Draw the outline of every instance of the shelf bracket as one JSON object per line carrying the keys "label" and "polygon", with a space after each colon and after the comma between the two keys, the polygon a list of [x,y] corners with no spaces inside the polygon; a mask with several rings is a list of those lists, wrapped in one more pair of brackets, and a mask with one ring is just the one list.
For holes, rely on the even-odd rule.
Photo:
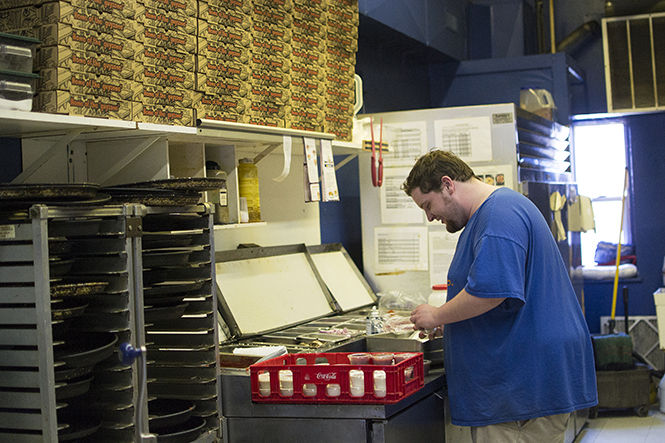
{"label": "shelf bracket", "polygon": [[80,135],[84,128],[78,128],[69,131],[43,154],[33,162],[14,179],[11,183],[19,184],[24,183],[26,179],[33,175],[35,172],[55,156],[59,152],[61,152],[63,148],[67,149],[67,145],[79,135]]}
{"label": "shelf bracket", "polygon": [[98,183],[103,185],[111,178],[133,161],[146,150],[159,140],[161,139],[161,136],[147,138],[140,143],[122,159],[122,161],[118,162],[104,174],[97,178]]}
{"label": "shelf bracket", "polygon": [[348,163],[355,158],[358,157],[358,153],[354,153],[347,156],[341,161],[335,165],[335,171],[339,170],[342,167]]}
{"label": "shelf bracket", "polygon": [[256,164],[269,154],[274,150],[280,146],[280,144],[269,144],[264,150],[255,156],[253,160],[254,164]]}

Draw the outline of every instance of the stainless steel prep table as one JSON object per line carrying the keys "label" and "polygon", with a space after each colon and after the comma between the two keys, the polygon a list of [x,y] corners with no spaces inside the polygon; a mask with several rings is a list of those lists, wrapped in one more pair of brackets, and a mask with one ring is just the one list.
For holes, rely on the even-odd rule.
{"label": "stainless steel prep table", "polygon": [[220,378],[222,390],[222,407],[224,442],[257,442],[286,443],[312,441],[336,443],[342,442],[355,442],[380,443],[424,441],[445,441],[444,407],[445,391],[445,378],[443,368],[431,371],[425,378],[425,385],[418,391],[398,403],[381,405],[363,404],[277,404],[255,403],[251,401],[250,379],[248,375],[222,371]]}
{"label": "stainless steel prep table", "polygon": [[[365,336],[365,317],[370,306],[376,303],[376,297],[341,245],[322,245],[316,248],[301,245],[279,246],[216,252],[216,276],[219,290],[220,324],[222,335],[228,337],[220,344],[221,358],[233,360],[232,348],[273,345],[284,345],[289,352],[350,352],[371,351]],[[229,368],[222,364],[220,379],[224,438],[225,442],[378,442],[444,441],[444,384],[443,370],[434,371],[426,378],[424,387],[396,404],[287,404],[253,403],[251,399],[250,378],[245,366]],[[350,336],[340,340],[319,334],[314,341],[307,338],[322,328],[349,328]],[[414,351],[410,348],[393,350]]]}

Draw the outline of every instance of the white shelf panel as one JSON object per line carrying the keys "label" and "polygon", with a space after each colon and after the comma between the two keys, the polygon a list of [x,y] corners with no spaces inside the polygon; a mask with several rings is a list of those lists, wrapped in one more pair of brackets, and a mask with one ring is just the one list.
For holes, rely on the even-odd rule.
{"label": "white shelf panel", "polygon": [[361,146],[360,142],[354,142],[336,141],[335,139],[332,143],[333,152],[336,154],[356,154],[362,152]]}
{"label": "white shelf panel", "polygon": [[246,228],[263,226],[267,226],[267,222],[261,222],[242,223],[224,224],[214,224],[214,231],[223,230],[241,228]]}
{"label": "white shelf panel", "polygon": [[65,115],[0,109],[0,136],[21,138],[47,136],[67,133],[73,130],[82,130],[82,133],[100,133],[110,131],[135,130],[137,122]]}
{"label": "white shelf panel", "polygon": [[165,136],[171,141],[180,142],[248,146],[264,144],[282,144],[282,136],[303,137],[334,140],[334,134],[229,122],[223,122],[211,120],[201,120],[201,125],[197,127],[169,125],[66,115],[6,110],[0,109],[0,136],[5,137],[30,138],[49,137],[66,134],[77,130],[81,133],[76,137],[82,140],[95,140],[129,138],[151,136]]}

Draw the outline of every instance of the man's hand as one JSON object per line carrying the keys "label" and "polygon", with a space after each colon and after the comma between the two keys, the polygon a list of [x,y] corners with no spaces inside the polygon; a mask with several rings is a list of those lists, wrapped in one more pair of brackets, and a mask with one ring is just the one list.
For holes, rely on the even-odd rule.
{"label": "man's hand", "polygon": [[[421,330],[419,333],[419,338],[422,339],[428,338],[430,340],[441,337],[443,336],[443,332],[444,326],[440,325],[431,330]],[[416,329],[415,325],[413,329]]]}
{"label": "man's hand", "polygon": [[436,327],[441,325],[441,321],[437,319],[437,314],[436,316],[437,308],[427,304],[423,304],[416,307],[411,313],[410,320],[414,325],[414,329],[419,330],[432,329]]}

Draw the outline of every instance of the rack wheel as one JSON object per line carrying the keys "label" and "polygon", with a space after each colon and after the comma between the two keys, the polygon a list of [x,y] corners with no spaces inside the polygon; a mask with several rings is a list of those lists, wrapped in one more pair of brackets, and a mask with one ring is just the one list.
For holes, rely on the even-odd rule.
{"label": "rack wheel", "polygon": [[598,417],[598,407],[596,406],[589,408],[589,419],[594,419]]}
{"label": "rack wheel", "polygon": [[642,417],[646,417],[648,416],[648,412],[649,410],[648,405],[642,405],[640,406],[635,408],[635,412],[637,416]]}

